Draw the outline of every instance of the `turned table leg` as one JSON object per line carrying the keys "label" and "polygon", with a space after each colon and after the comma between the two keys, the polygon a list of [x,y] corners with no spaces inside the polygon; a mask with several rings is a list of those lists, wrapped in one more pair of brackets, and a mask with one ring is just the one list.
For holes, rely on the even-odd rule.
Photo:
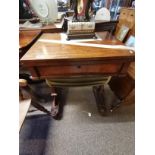
{"label": "turned table leg", "polygon": [[57,93],[55,88],[53,87],[51,87],[51,94],[52,98],[51,111],[52,116],[54,117],[58,114],[59,110],[58,97],[58,93]]}
{"label": "turned table leg", "polygon": [[51,87],[51,93],[52,99],[51,110],[51,114],[54,119],[61,119],[62,115],[63,103],[62,97],[63,93],[62,95],[62,89],[60,88]]}

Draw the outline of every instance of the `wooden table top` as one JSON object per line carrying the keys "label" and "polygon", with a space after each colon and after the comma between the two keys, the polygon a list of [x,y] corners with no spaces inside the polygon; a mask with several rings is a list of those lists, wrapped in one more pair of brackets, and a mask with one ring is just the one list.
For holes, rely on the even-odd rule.
{"label": "wooden table top", "polygon": [[[129,50],[123,49],[124,50],[116,49],[99,48],[95,47],[88,47],[73,45],[58,44],[49,42],[48,41],[53,40],[60,40],[61,36],[60,37],[60,33],[45,33],[41,35],[41,36],[35,43],[22,58],[21,61],[22,62],[26,64],[31,63],[35,63],[44,61],[55,61],[59,60],[59,63],[62,59],[62,61],[67,60],[67,61],[71,60],[76,61],[83,59],[100,60],[110,59],[115,57],[115,59],[124,58],[125,61],[125,58],[129,60],[129,59],[134,60],[134,52],[129,52]],[[90,43],[100,44],[117,45],[121,45],[120,41],[113,39],[111,40],[103,40],[91,41]],[[40,39],[43,39],[47,40],[47,43],[46,41],[44,42],[40,41]]]}
{"label": "wooden table top", "polygon": [[41,33],[41,30],[31,30],[27,31],[19,31],[19,49],[22,49],[26,47],[32,43]]}

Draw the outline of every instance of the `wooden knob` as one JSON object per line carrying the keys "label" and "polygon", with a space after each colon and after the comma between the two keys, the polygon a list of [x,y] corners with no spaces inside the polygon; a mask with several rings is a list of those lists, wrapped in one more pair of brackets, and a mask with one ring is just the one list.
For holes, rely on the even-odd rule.
{"label": "wooden knob", "polygon": [[19,79],[19,85],[20,87],[24,87],[27,86],[27,80],[23,79]]}

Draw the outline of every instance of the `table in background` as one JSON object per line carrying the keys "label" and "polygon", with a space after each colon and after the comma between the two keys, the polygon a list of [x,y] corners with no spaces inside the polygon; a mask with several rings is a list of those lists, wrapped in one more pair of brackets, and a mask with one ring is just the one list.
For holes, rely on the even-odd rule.
{"label": "table in background", "polygon": [[19,58],[21,58],[33,44],[41,34],[41,30],[31,30],[27,31],[19,31],[19,55],[20,53]]}

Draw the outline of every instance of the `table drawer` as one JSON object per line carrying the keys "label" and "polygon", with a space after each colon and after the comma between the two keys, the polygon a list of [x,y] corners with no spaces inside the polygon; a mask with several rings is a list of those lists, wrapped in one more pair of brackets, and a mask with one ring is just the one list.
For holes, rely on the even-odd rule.
{"label": "table drawer", "polygon": [[36,69],[40,77],[47,77],[54,76],[71,75],[81,75],[86,74],[84,75],[91,74],[111,74],[118,73],[120,71],[122,64],[123,63],[106,64],[106,63],[104,64],[91,64],[79,65],[57,66],[37,66],[37,68]]}

